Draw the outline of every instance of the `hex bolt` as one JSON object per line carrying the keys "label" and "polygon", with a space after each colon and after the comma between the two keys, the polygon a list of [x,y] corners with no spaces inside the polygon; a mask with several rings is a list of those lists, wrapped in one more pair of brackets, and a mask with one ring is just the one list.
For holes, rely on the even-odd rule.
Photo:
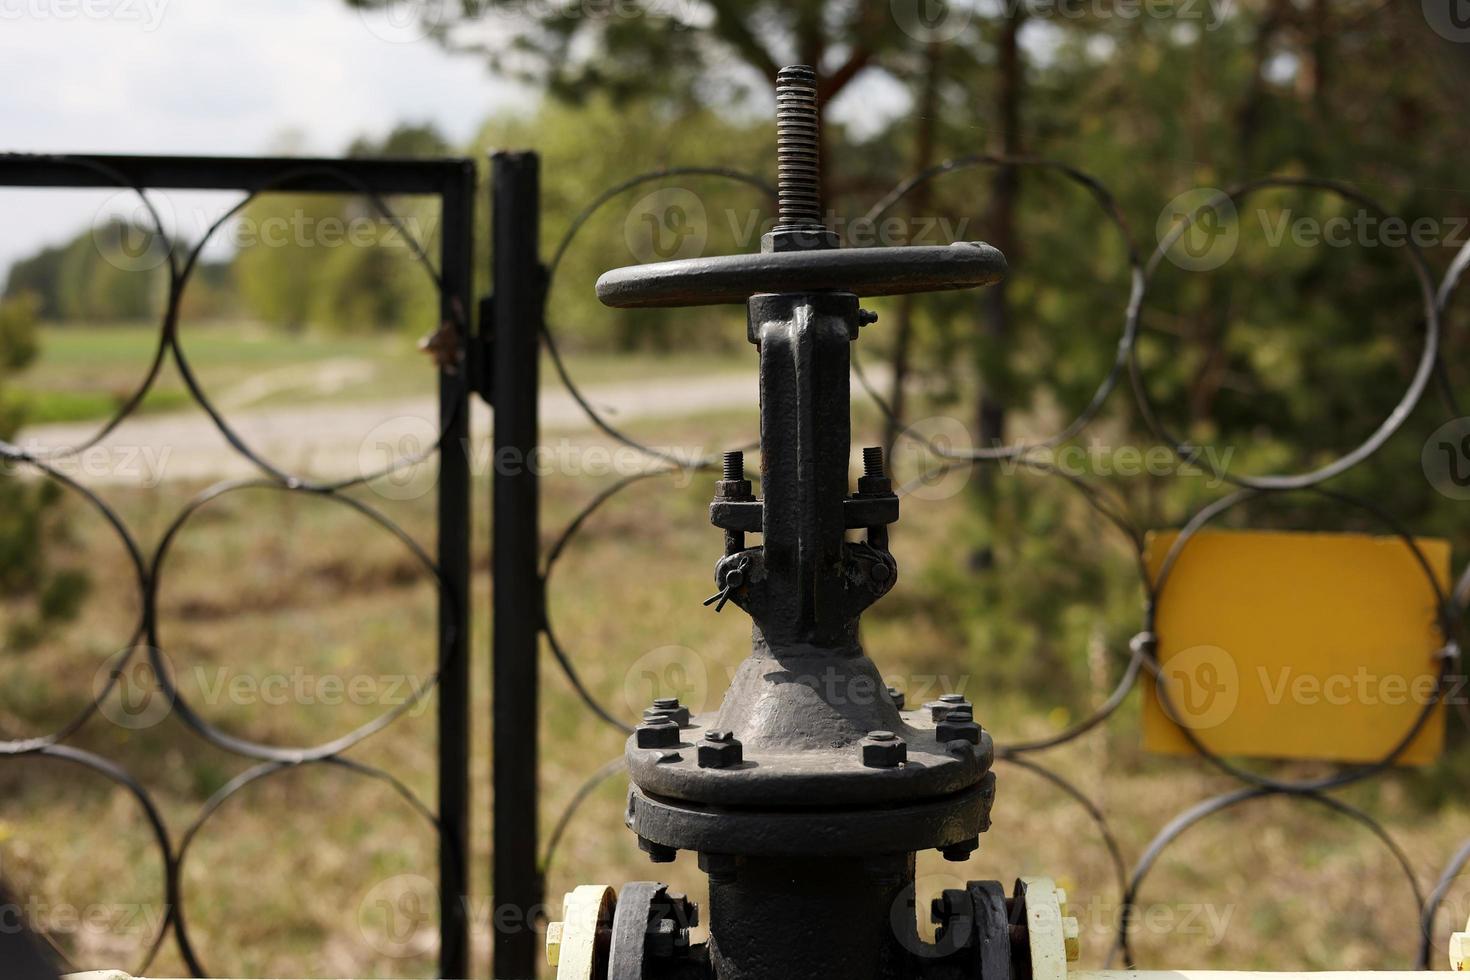
{"label": "hex bolt", "polygon": [[563,938],[564,924],[560,922],[551,922],[547,924],[546,934],[545,953],[547,965],[556,968],[559,964],[559,956]]}
{"label": "hex bolt", "polygon": [[722,730],[708,730],[704,739],[697,747],[697,760],[700,768],[719,769],[731,768],[740,764],[743,760],[743,747],[741,742],[735,738],[731,732]]}
{"label": "hex bolt", "polygon": [[885,475],[883,449],[879,447],[868,447],[863,449],[862,454],[864,465],[864,475],[870,477],[881,477]]}
{"label": "hex bolt", "polygon": [[931,711],[931,720],[937,723],[944,720],[951,710],[959,706],[970,706],[962,694],[952,693],[941,695],[937,701],[929,702],[924,706]]}
{"label": "hex bolt", "polygon": [[[744,455],[743,451],[733,451],[722,454],[722,479],[716,483],[715,501],[749,501],[754,499],[752,483],[745,478]],[[724,534],[725,540],[725,552],[726,556],[737,554],[745,549],[745,532],[727,529]]]}
{"label": "hex bolt", "polygon": [[979,841],[978,836],[942,848],[941,853],[946,861],[957,863],[965,861],[979,848]]}
{"label": "hex bolt", "polygon": [[655,719],[646,720],[635,729],[636,744],[640,748],[668,748],[676,746],[679,742],[680,727],[676,722],[666,716]]}
{"label": "hex bolt", "polygon": [[894,706],[900,711],[904,710],[905,702],[906,698],[904,693],[896,687],[887,687],[887,693]]}
{"label": "hex bolt", "polygon": [[895,768],[905,763],[907,759],[907,747],[905,741],[892,732],[884,731],[873,731],[861,742],[863,765],[873,768]]}
{"label": "hex bolt", "polygon": [[651,708],[645,710],[644,715],[645,722],[661,717],[672,721],[681,728],[686,727],[690,724],[691,714],[690,710],[687,706],[683,706],[678,698],[656,698]]}
{"label": "hex bolt", "polygon": [[973,721],[973,708],[966,703],[950,708],[944,718],[939,721],[936,730],[937,739],[941,742],[964,741],[976,746],[980,743],[981,727]]}

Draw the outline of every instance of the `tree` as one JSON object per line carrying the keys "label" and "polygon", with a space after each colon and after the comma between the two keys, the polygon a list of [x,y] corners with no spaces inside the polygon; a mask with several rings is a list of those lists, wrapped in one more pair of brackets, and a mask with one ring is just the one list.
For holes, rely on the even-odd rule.
{"label": "tree", "polygon": [[[6,605],[4,644],[10,652],[34,645],[46,627],[73,617],[90,586],[85,572],[51,567],[47,546],[61,532],[58,526],[61,489],[55,482],[22,479],[14,465],[5,463],[0,471],[0,593]],[[10,441],[24,422],[24,403],[6,389],[5,378],[27,367],[37,356],[36,326],[40,300],[29,294],[0,299],[0,440]]]}

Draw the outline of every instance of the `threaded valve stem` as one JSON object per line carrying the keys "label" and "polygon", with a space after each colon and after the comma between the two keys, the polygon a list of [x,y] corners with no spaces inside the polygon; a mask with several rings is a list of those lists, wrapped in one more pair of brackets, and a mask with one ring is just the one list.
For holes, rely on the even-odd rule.
{"label": "threaded valve stem", "polygon": [[822,228],[822,214],[820,170],[820,134],[815,70],[808,66],[793,66],[781,69],[777,77],[778,229],[785,230]]}

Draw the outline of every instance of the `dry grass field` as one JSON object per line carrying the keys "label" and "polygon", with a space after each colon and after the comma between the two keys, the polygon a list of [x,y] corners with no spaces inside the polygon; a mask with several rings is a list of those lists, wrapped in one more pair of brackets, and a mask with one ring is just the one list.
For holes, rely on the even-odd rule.
{"label": "dry grass field", "polygon": [[[434,587],[411,555],[391,537],[333,501],[263,489],[224,496],[199,511],[178,538],[159,583],[161,646],[184,698],[214,724],[238,736],[277,745],[322,743],[364,723],[433,672]],[[195,837],[183,872],[184,914],[200,958],[215,976],[427,977],[434,973],[433,920],[406,933],[384,917],[382,900],[434,875],[435,842],[426,822],[384,784],[335,768],[308,764],[252,784],[224,805]],[[1139,965],[1162,968],[1410,968],[1420,939],[1412,889],[1385,848],[1361,827],[1308,801],[1255,801],[1195,828],[1167,853],[1142,891],[1133,939]],[[718,616],[702,606],[720,539],[705,521],[706,477],[652,478],[598,511],[556,569],[548,598],[553,624],[593,694],[623,718],[634,718],[655,676],[677,664],[692,701],[712,703],[748,644],[748,621],[733,608]],[[1003,579],[1059,582],[1067,635],[1095,638],[1061,651],[1078,681],[1052,688],[1028,671],[996,672],[975,653],[996,623],[975,616],[961,540],[969,492],[910,499],[893,541],[903,574],[896,592],[865,620],[869,653],[912,694],[962,688],[1001,743],[1058,729],[1107,695],[1124,661],[1114,637],[1136,630],[1137,597],[1028,563],[1024,540],[1004,556]],[[79,968],[136,967],[162,917],[162,870],[147,826],[131,797],[96,774],[57,760],[0,759],[0,868]],[[92,586],[79,618],[0,664],[0,737],[21,738],[55,730],[83,709],[106,662],[127,644],[140,608],[132,571],[113,534],[87,506],[68,500],[53,559],[86,572]],[[1036,774],[1002,763],[994,827],[966,865],[920,856],[920,901],[964,879],[1049,874],[1064,883],[1083,922],[1084,964],[1103,964],[1118,920],[1120,893],[1106,850],[1087,811]],[[1130,866],[1174,813],[1235,785],[1200,761],[1150,758],[1139,749],[1137,692],[1106,727],[1039,759],[1075,783],[1105,811]],[[251,763],[199,740],[172,711],[138,725],[136,712],[104,710],[70,740],[114,760],[149,786],[176,842],[207,799]],[[1423,889],[1470,830],[1463,764],[1453,759],[1425,772],[1396,773],[1341,795],[1380,818],[1407,854]],[[546,885],[553,907],[574,884],[664,878],[700,898],[702,878],[689,854],[671,866],[650,867],[621,823],[625,783],[616,776],[594,791],[568,827]],[[548,653],[542,652],[543,839],[586,776],[621,752],[622,737],[584,708]],[[477,476],[474,539],[474,928],[478,969],[484,974],[494,910],[489,903],[488,480]],[[348,754],[387,771],[432,804],[435,784],[434,697]],[[170,483],[148,493],[110,486],[105,493],[150,554],[171,517],[201,486]],[[629,426],[643,438],[712,450],[750,438],[755,410]],[[542,541],[549,544],[563,524],[609,478],[548,476]],[[432,542],[432,498],[398,500],[354,490],[424,542]],[[1437,924],[1439,944],[1470,906],[1469,875]],[[185,968],[170,939],[149,969],[152,976],[181,976]],[[1086,523],[1087,513],[1062,502],[1057,521]],[[358,696],[330,696],[333,677]]]}

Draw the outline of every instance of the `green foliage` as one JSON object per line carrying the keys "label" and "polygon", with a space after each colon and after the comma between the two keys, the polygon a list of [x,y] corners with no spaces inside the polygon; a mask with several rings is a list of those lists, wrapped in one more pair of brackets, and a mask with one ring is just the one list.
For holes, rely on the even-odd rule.
{"label": "green foliage", "polygon": [[38,302],[37,315],[46,320],[140,320],[156,316],[162,308],[167,288],[167,273],[162,261],[161,243],[151,231],[116,219],[80,233],[64,246],[43,249],[39,253],[12,266],[4,295],[9,298],[31,293]]}
{"label": "green foliage", "polygon": [[[22,479],[7,463],[0,473],[0,594],[8,604],[31,600],[27,608],[12,608],[6,618],[7,647],[20,650],[34,644],[48,626],[74,618],[89,588],[89,576],[80,570],[54,568],[49,558],[51,545],[63,532],[58,526],[61,489],[53,482]],[[5,384],[6,376],[27,366],[37,356],[36,318],[41,303],[32,293],[0,300],[0,439],[10,440],[24,420],[24,403],[10,397]]]}
{"label": "green foliage", "polygon": [[[737,350],[745,347],[742,310],[718,309],[611,311],[599,304],[591,287],[596,278],[611,268],[691,254],[716,254],[756,250],[773,214],[770,196],[760,189],[722,176],[677,175],[643,181],[611,196],[588,216],[555,268],[548,319],[561,345],[566,349],[631,350]],[[548,101],[531,117],[506,116],[487,123],[471,152],[478,156],[501,146],[533,146],[542,156],[543,251],[554,258],[574,221],[606,191],[646,172],[688,166],[720,166],[773,181],[774,135],[767,124],[736,121],[710,110],[674,115],[647,103],[616,110],[609,101],[597,97],[579,105]]]}
{"label": "green foliage", "polygon": [[[415,257],[412,241],[432,252],[438,232],[438,212],[419,199],[397,198],[382,203],[402,223],[399,228],[368,200],[339,194],[266,194],[256,199],[241,213],[238,233],[240,247],[231,269],[245,313],[262,321],[296,331],[318,328],[342,332],[402,331],[422,336],[437,323],[439,300],[436,286]],[[350,146],[349,155],[357,157],[443,156],[450,148],[432,126],[407,124],[397,127],[380,142],[361,137]]]}

